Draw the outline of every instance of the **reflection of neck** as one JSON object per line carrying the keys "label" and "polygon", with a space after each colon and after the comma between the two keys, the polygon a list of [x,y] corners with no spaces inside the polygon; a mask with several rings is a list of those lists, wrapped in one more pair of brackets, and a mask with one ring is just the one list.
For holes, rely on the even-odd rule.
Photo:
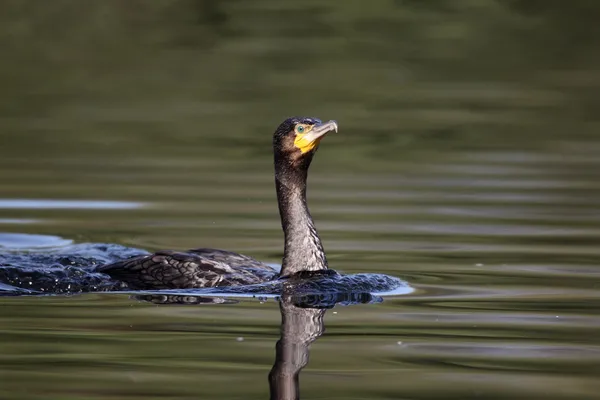
{"label": "reflection of neck", "polygon": [[282,317],[281,332],[281,337],[276,346],[276,360],[269,374],[270,392],[270,400],[294,400],[299,399],[299,372],[307,365],[309,357],[309,345],[322,335],[324,331],[323,318],[325,310],[321,309],[300,308],[293,305],[289,298],[280,300],[280,309]]}
{"label": "reflection of neck", "polygon": [[311,271],[327,269],[327,262],[322,244],[315,227],[306,202],[306,191],[307,169],[292,167],[283,160],[275,161],[275,177],[277,194],[282,226],[285,238],[284,255],[282,266],[281,275],[285,276],[301,271]]}

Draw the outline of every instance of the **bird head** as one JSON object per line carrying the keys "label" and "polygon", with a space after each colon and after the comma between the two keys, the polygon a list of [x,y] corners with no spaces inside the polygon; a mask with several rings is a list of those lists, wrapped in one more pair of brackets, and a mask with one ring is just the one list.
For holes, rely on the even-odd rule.
{"label": "bird head", "polygon": [[274,133],[273,143],[276,163],[285,161],[288,166],[299,168],[308,168],[321,140],[329,133],[338,130],[337,122],[332,120],[324,122],[316,118],[308,117],[291,117],[282,122]]}

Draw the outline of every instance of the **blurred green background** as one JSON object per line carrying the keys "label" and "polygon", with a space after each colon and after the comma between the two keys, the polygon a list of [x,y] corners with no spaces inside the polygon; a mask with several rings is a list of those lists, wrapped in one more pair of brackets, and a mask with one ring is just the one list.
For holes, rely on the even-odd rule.
{"label": "blurred green background", "polygon": [[[271,134],[284,117],[306,115],[339,120],[340,132],[324,141],[310,171],[309,202],[332,266],[346,272],[381,272],[405,278],[418,290],[412,295],[387,301],[381,305],[342,308],[326,315],[326,334],[314,344],[310,364],[301,377],[308,398],[434,399],[498,398],[593,399],[597,394],[600,359],[598,269],[600,230],[600,96],[600,2],[593,0],[253,0],[1,0],[0,5],[0,198],[7,199],[129,200],[145,205],[135,210],[0,208],[0,231],[59,235],[76,241],[113,242],[147,249],[213,247],[243,252],[269,262],[281,261],[282,241],[273,188]],[[0,398],[13,399],[266,398],[268,374],[278,333],[279,313],[275,303],[243,302],[235,306],[158,307],[117,296],[0,299]]]}
{"label": "blurred green background", "polygon": [[470,149],[538,146],[559,147],[572,137],[593,139],[598,126],[598,78],[600,28],[597,24],[600,8],[595,0],[510,0],[436,0],[314,1],[169,0],[43,1],[4,0],[0,5],[2,173],[6,173],[12,159],[26,155],[31,163],[41,163],[75,153],[109,164],[126,159],[202,159],[208,157],[270,159],[269,135],[283,117],[297,114],[339,119],[344,137],[330,152],[332,168],[368,168],[362,156],[394,166],[396,160],[426,150],[442,154],[454,148]]}

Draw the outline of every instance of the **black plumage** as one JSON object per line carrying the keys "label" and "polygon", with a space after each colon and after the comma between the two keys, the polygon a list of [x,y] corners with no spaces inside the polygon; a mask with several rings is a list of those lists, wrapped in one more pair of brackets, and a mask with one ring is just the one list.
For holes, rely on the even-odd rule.
{"label": "black plumage", "polygon": [[315,118],[293,117],[285,120],[276,130],[273,138],[275,181],[282,226],[285,238],[284,255],[281,273],[266,264],[244,255],[217,249],[198,249],[180,252],[174,251],[160,251],[153,254],[135,257],[115,263],[98,267],[95,271],[104,273],[134,289],[145,290],[213,287],[246,285],[264,282],[275,278],[279,275],[288,276],[303,271],[316,271],[328,268],[324,250],[306,203],[306,186],[308,169],[321,139],[328,133],[338,129],[335,120],[324,123]]}

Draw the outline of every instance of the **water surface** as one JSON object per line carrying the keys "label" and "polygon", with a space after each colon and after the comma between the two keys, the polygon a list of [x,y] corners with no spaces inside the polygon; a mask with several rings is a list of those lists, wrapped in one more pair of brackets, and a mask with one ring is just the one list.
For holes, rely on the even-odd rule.
{"label": "water surface", "polygon": [[[148,3],[135,10],[109,2],[83,8],[67,2],[60,12],[40,6],[35,13],[8,1],[0,13],[2,37],[0,136],[0,232],[25,235],[11,245],[41,253],[48,246],[76,246],[85,243],[110,243],[145,250],[215,247],[241,252],[271,263],[280,263],[283,247],[273,185],[270,133],[282,119],[294,113],[339,120],[340,132],[324,140],[310,170],[309,203],[332,267],[346,273],[375,272],[406,279],[415,290],[377,303],[335,307],[324,312],[325,333],[311,344],[310,361],[299,375],[303,399],[595,399],[600,391],[600,155],[598,110],[597,7],[588,2],[442,1],[429,5],[411,1],[373,3],[367,10],[348,1],[266,2],[206,2],[192,10],[189,2]],[[267,378],[275,360],[275,344],[280,337],[281,312],[275,299],[246,298],[234,304],[158,305],[130,298],[129,294],[87,294],[67,296],[0,298],[0,399],[264,399],[270,393]]]}
{"label": "water surface", "polygon": [[[333,267],[346,273],[379,272],[401,277],[417,288],[415,292],[374,304],[334,308],[325,314],[326,333],[312,345],[310,363],[301,374],[302,393],[307,397],[350,398],[506,398],[543,396],[547,398],[594,398],[600,362],[600,319],[596,311],[600,303],[597,239],[600,231],[593,197],[581,197],[577,190],[557,193],[555,188],[575,185],[591,192],[598,191],[597,181],[584,175],[571,180],[552,173],[559,165],[542,161],[506,161],[510,169],[482,176],[485,161],[455,152],[453,162],[434,163],[393,176],[364,174],[350,176],[324,171],[317,161],[311,177],[310,202]],[[275,300],[248,299],[235,304],[202,305],[191,307],[158,306],[130,299],[127,295],[92,294],[68,297],[2,298],[2,396],[13,398],[82,398],[160,398],[265,398],[268,392],[267,374],[272,365],[279,326],[279,312]],[[79,232],[75,240],[104,240],[147,249],[208,245],[241,251],[274,263],[281,258],[281,241],[269,170],[247,179],[248,173],[213,186],[224,193],[216,203],[215,193],[196,192],[194,196],[172,199],[149,210],[74,210],[22,212],[22,216],[57,221],[19,226],[22,232]],[[324,146],[317,157],[325,158],[330,149]],[[564,159],[565,170],[574,165]]]}

